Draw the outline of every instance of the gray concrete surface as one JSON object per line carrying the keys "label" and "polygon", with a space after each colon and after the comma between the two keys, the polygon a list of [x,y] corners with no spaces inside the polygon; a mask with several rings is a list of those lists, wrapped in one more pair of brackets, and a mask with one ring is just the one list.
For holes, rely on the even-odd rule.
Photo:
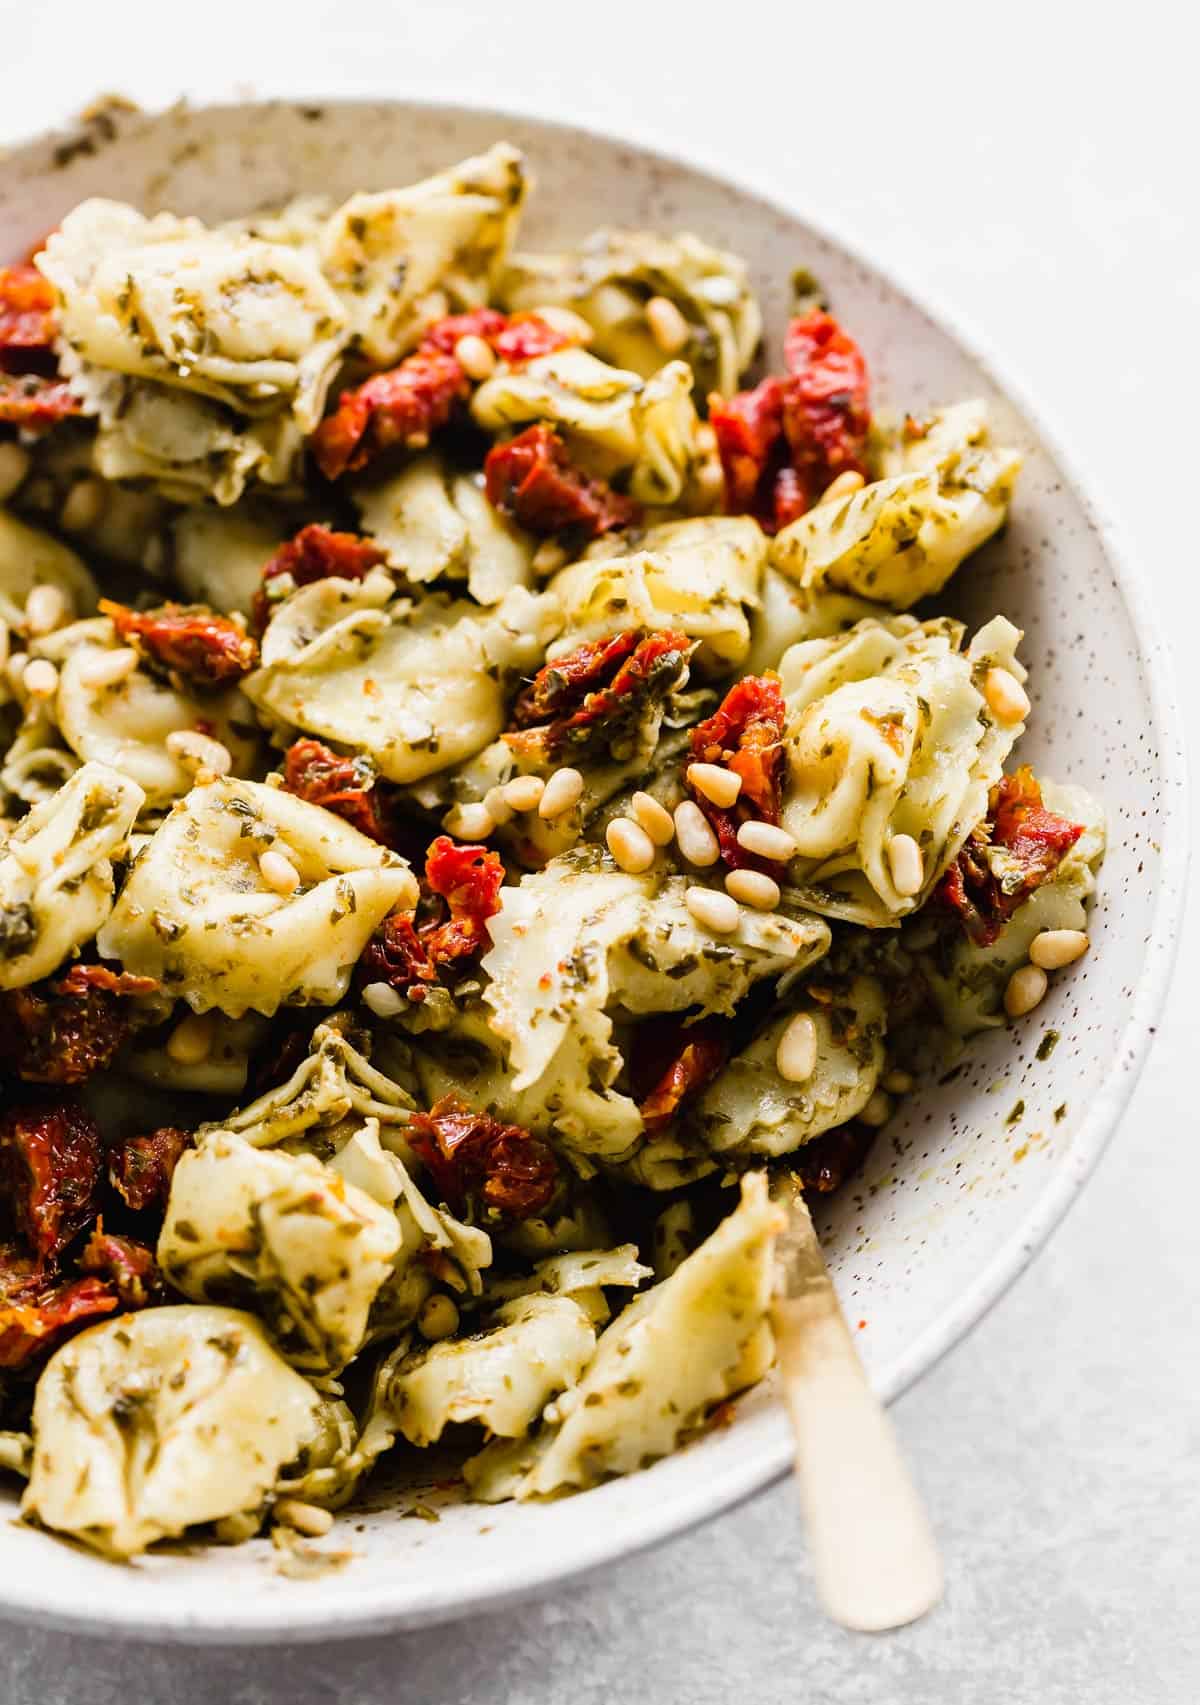
{"label": "gray concrete surface", "polygon": [[[395,7],[215,0],[179,16],[135,0],[116,8],[48,3],[7,11],[2,134],[14,137],[112,87],[157,104],[177,93],[377,91],[477,100],[575,118],[698,154],[835,221],[967,314],[1028,375],[1062,433],[1094,469],[1151,572],[1186,653],[1183,684],[1193,728],[1200,727],[1200,691],[1188,641],[1196,630],[1196,417],[1200,247],[1196,210],[1195,23],[1160,0],[1121,10],[1017,1],[1002,12],[945,4],[826,6],[648,7],[618,0],[598,9],[533,0],[511,10],[462,0]],[[1200,923],[1194,908],[1158,1047],[1107,1160],[1060,1233],[987,1322],[895,1410],[946,1548],[948,1600],[926,1623],[887,1638],[851,1638],[815,1613],[791,1489],[782,1486],[691,1536],[536,1605],[466,1625],[365,1645],[256,1653],[159,1649],[0,1629],[1,1705],[321,1705],[653,1702],[657,1705],[894,1705],[1190,1705],[1200,1697],[1200,1364],[1197,1354],[1199,1155],[1194,1070]]]}

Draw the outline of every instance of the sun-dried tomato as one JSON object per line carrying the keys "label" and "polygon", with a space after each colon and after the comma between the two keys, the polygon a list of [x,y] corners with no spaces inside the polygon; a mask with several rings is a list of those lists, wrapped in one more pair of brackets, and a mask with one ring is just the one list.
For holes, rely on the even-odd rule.
{"label": "sun-dried tomato", "polygon": [[80,404],[60,376],[53,346],[58,330],[57,296],[52,285],[29,263],[0,269],[0,421],[35,433],[45,431],[64,418],[80,413]]}
{"label": "sun-dried tomato", "polygon": [[727,513],[754,515],[768,531],[776,531],[775,490],[776,478],[785,464],[786,442],[783,437],[782,412],[783,379],[769,376],[755,387],[724,399],[714,394],[709,400],[709,421],[716,435],[725,481],[725,506]]}
{"label": "sun-dried tomato", "polygon": [[[568,750],[577,756],[600,740],[609,747],[628,738],[650,702],[665,698],[683,679],[692,644],[683,632],[634,630],[582,645],[574,653],[544,667],[517,699],[512,715],[519,728],[503,736],[513,751],[553,761]],[[542,726],[530,725],[545,715],[548,705],[556,708]]]}
{"label": "sun-dried tomato", "polygon": [[161,1280],[153,1252],[148,1247],[128,1237],[106,1232],[101,1219],[95,1227],[79,1260],[80,1270],[107,1281],[115,1291],[123,1310],[143,1309],[161,1290]]}
{"label": "sun-dried tomato", "polygon": [[329,577],[361,581],[370,569],[386,562],[386,553],[368,539],[354,533],[335,531],[321,524],[310,524],[299,531],[294,538],[280,546],[263,568],[261,582],[253,601],[252,624],[260,633],[269,620],[275,600],[272,595],[272,584],[286,575],[295,588]]}
{"label": "sun-dried tomato", "polygon": [[631,1074],[645,1130],[655,1132],[671,1122],[686,1099],[698,1092],[719,1073],[728,1055],[727,1025],[713,1017],[689,1026],[674,1017],[640,1025],[635,1034]]}
{"label": "sun-dried tomato", "polygon": [[34,433],[44,432],[62,420],[81,413],[80,404],[64,381],[32,373],[14,374],[0,372],[0,423],[14,425]]}
{"label": "sun-dried tomato", "polygon": [[13,1370],[25,1367],[37,1356],[55,1347],[71,1330],[117,1309],[120,1300],[113,1289],[96,1277],[59,1281],[36,1270],[32,1263],[10,1248],[0,1248],[0,1369]]}
{"label": "sun-dried tomato", "polygon": [[871,418],[868,397],[868,372],[860,347],[827,312],[815,309],[792,320],[785,338],[784,358],[789,375],[783,398],[783,425],[790,449],[791,462],[808,493],[810,505],[833,479],[844,472],[867,473],[865,453]]}
{"label": "sun-dried tomato", "polygon": [[820,1194],[831,1193],[861,1167],[875,1139],[876,1130],[857,1121],[851,1121],[824,1133],[805,1144],[789,1158],[789,1165],[798,1176],[805,1191]]}
{"label": "sun-dried tomato", "polygon": [[1004,777],[991,789],[987,819],[977,826],[934,890],[937,902],[957,914],[968,937],[980,945],[995,942],[1018,907],[1038,888],[1051,879],[1065,855],[1084,832],[1083,826],[1044,808],[1039,783],[1027,765]]}
{"label": "sun-dried tomato", "polygon": [[428,895],[446,902],[439,915],[417,925],[410,914],[397,914],[385,919],[360,957],[356,978],[359,989],[381,981],[416,1004],[426,999],[426,985],[438,981],[440,967],[469,958],[490,945],[486,922],[500,909],[499,892],[504,880],[504,867],[499,855],[481,846],[457,843],[442,835],[431,844],[427,852],[424,885]]}
{"label": "sun-dried tomato", "polygon": [[309,441],[320,470],[331,480],[366,466],[375,457],[395,447],[423,448],[434,432],[446,424],[456,402],[465,400],[470,391],[466,375],[454,357],[433,348],[410,355],[394,369],[374,375],[358,387],[342,392],[335,412],[322,422]]}
{"label": "sun-dried tomato", "polygon": [[500,890],[504,881],[504,866],[498,854],[481,846],[457,843],[448,837],[438,837],[427,850],[425,878],[429,890],[446,901],[450,915],[442,922],[421,930],[421,939],[435,965],[471,956],[491,944],[485,923],[500,910]]}
{"label": "sun-dried tomato", "polygon": [[632,500],[616,492],[603,480],[590,478],[572,464],[564,439],[546,424],[537,424],[489,451],[484,464],[486,495],[494,507],[509,515],[530,532],[548,535],[571,530],[574,538],[583,541],[634,522],[641,511]]}
{"label": "sun-dried tomato", "polygon": [[84,1110],[70,1101],[44,1101],[19,1105],[0,1116],[0,1217],[6,1219],[42,1264],[50,1263],[93,1218],[101,1167],[101,1141],[98,1127]]}
{"label": "sun-dried tomato", "polygon": [[552,353],[577,343],[578,338],[550,324],[533,311],[513,316],[505,327],[488,339],[499,359],[512,366]]}
{"label": "sun-dried tomato", "polygon": [[60,1084],[78,1084],[109,1065],[130,1032],[130,1014],[122,1007],[122,998],[153,992],[158,986],[157,981],[93,964],[78,964],[57,981],[0,992],[0,1059],[23,1081]]}
{"label": "sun-dried tomato", "polygon": [[534,312],[526,312],[510,317],[494,309],[485,308],[458,315],[447,316],[428,327],[420,348],[454,356],[457,343],[463,336],[475,336],[486,342],[500,359],[511,367],[577,343],[577,338],[554,326]]}
{"label": "sun-dried tomato", "polygon": [[475,336],[490,344],[497,334],[503,332],[509,323],[508,316],[498,310],[486,307],[460,314],[444,316],[431,324],[422,336],[420,348],[427,351],[434,351],[453,357],[458,340],[466,336]]}
{"label": "sun-dried tomato", "polygon": [[219,688],[241,680],[257,665],[258,644],[235,620],[214,613],[208,606],[168,603],[146,611],[137,611],[108,599],[100,599],[99,609],[112,620],[117,635],[136,649],[144,661],[164,672],[177,674],[194,687]]}
{"label": "sun-dried tomato", "polygon": [[775,532],[808,510],[832,480],[845,471],[867,472],[865,457],[870,420],[867,367],[859,347],[830,315],[817,308],[792,320],[785,341],[786,374],[770,376],[754,388],[727,398],[710,397],[709,420],[715,432],[724,472],[726,512],[752,514],[768,532]]}
{"label": "sun-dried tomato", "polygon": [[116,998],[101,990],[88,991],[77,997],[54,997],[44,985],[0,992],[0,1060],[23,1081],[76,1085],[110,1065],[128,1033],[128,1026]]}
{"label": "sun-dried tomato", "polygon": [[733,686],[714,715],[695,727],[690,736],[690,761],[713,763],[734,771],[742,780],[741,790],[732,807],[719,807],[693,787],[692,795],[716,832],[724,860],[730,868],[753,868],[778,877],[780,867],[746,851],[737,840],[738,828],[749,819],[779,825],[785,757],[783,743],[786,707],[778,677],[770,675],[744,677]]}
{"label": "sun-dried tomato", "polygon": [[414,1114],[405,1133],[412,1148],[430,1172],[444,1202],[459,1212],[472,1203],[505,1219],[525,1219],[548,1207],[559,1185],[560,1168],[551,1146],[519,1125],[502,1123],[487,1112],[474,1109],[453,1093],[440,1099],[428,1113]]}
{"label": "sun-dried tomato", "polygon": [[160,1127],[150,1132],[125,1137],[109,1148],[107,1159],[108,1182],[132,1210],[139,1211],[165,1207],[175,1167],[191,1140],[189,1131],[174,1127]]}
{"label": "sun-dried tomato", "polygon": [[317,740],[305,737],[293,742],[284,757],[284,790],[334,813],[363,833],[383,844],[390,845],[393,838],[392,813],[380,791],[375,770],[370,760],[361,755],[343,756]]}
{"label": "sun-dried tomato", "polygon": [[16,366],[8,367],[9,351],[51,350],[58,331],[57,294],[49,281],[32,265],[21,264],[0,269],[0,365],[11,371],[25,371],[19,354]]}
{"label": "sun-dried tomato", "polygon": [[139,996],[155,992],[160,987],[156,979],[123,971],[115,972],[108,966],[92,963],[77,963],[62,977],[53,984],[54,994],[67,997],[82,997],[93,991],[101,991],[118,996]]}

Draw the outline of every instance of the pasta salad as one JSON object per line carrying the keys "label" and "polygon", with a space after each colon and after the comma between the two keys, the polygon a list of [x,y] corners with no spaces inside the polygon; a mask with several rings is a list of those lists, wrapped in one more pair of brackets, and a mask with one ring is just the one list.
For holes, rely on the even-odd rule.
{"label": "pasta salad", "polygon": [[501,144],[422,183],[329,204],[312,197],[221,224],[89,199],[0,280],[0,1471],[24,1478],[23,1517],[121,1559],[191,1529],[228,1543],[277,1527],[319,1536],[380,1460],[452,1444],[473,1499],[543,1499],[638,1469],[676,1449],[771,1368],[772,1165],[824,1193],[846,1180],[923,1070],[981,1030],[1021,1019],[1087,946],[1087,907],[1105,844],[1100,806],[1013,759],[1030,710],[1018,630],[1000,613],[972,634],[937,604],[952,575],[1005,524],[1022,461],[975,399],[893,418],[876,406],[862,350],[804,274],[779,362],[763,360],[761,315],[744,262],[698,235],[605,229],[561,254],[519,248],[527,175],[519,151]]}

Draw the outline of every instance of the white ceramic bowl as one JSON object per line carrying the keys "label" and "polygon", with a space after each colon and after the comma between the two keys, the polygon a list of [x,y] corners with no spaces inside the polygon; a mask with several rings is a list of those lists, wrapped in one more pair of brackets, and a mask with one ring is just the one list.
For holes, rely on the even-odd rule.
{"label": "white ceramic bowl", "polygon": [[[945,318],[935,319],[876,267],[795,215],[677,161],[580,130],[492,113],[396,103],[260,105],[97,118],[75,137],[51,137],[9,154],[0,171],[0,254],[18,254],[84,196],[100,194],[207,217],[245,212],[305,192],[347,193],[412,181],[504,136],[528,150],[539,182],[521,236],[526,245],[568,243],[599,223],[693,229],[748,256],[764,304],[771,347],[778,351],[793,267],[809,266],[868,353],[876,396],[897,407],[921,407],[984,393],[995,403],[1002,441],[1018,441],[1028,454],[1011,528],[953,583],[951,604],[974,622],[1000,609],[1023,627],[1035,710],[1020,755],[1056,779],[1081,782],[1105,798],[1111,837],[1087,960],[1057,981],[1038,1015],[1010,1032],[990,1033],[952,1080],[920,1093],[882,1136],[864,1174],[830,1203],[823,1228],[831,1267],[877,1389],[892,1399],[963,1335],[1020,1271],[1075,1196],[1113,1129],[1146,1055],[1174,953],[1186,858],[1180,727],[1165,654],[1137,575],[1097,510],[1094,494],[1015,388]],[[176,1548],[121,1568],[32,1529],[0,1524],[0,1614],[117,1634],[200,1641],[324,1640],[433,1622],[530,1594],[658,1541],[727,1508],[783,1474],[790,1458],[786,1421],[769,1388],[741,1402],[735,1422],[647,1471],[547,1506],[443,1506],[440,1523],[400,1519],[395,1498],[343,1519],[336,1531],[353,1554],[339,1570],[304,1583],[280,1577],[264,1540],[235,1549]],[[1037,1049],[1052,1028],[1062,1039],[1046,1060]]]}

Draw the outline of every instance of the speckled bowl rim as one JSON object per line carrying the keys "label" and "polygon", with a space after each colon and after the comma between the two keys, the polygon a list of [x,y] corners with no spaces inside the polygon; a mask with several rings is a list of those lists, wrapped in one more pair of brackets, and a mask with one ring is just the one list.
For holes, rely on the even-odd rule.
{"label": "speckled bowl rim", "polygon": [[[1146,941],[1144,965],[1112,1063],[1092,1094],[1088,1113],[1072,1140],[1068,1162],[1055,1172],[1024,1221],[940,1318],[918,1335],[877,1384],[881,1398],[890,1403],[939,1362],[1017,1279],[1074,1202],[1112,1136],[1143,1069],[1171,980],[1185,903],[1189,845],[1188,774],[1172,658],[1147,586],[1120,527],[1097,496],[1098,488],[1032,396],[1030,383],[957,306],[951,307],[923,282],[917,285],[825,215],[815,216],[753,186],[700,149],[680,156],[668,138],[646,123],[619,137],[596,126],[544,117],[534,110],[486,108],[445,100],[362,94],[349,97],[298,96],[236,102],[189,102],[191,112],[387,106],[452,120],[457,115],[494,120],[499,135],[508,123],[534,124],[560,134],[633,148],[671,169],[708,175],[765,210],[800,218],[814,233],[886,283],[965,353],[1033,428],[1075,494],[1100,541],[1134,630],[1153,716],[1151,736],[1161,769],[1163,836],[1152,928]],[[788,1474],[791,1460],[790,1438],[781,1422],[733,1472],[723,1472],[716,1485],[698,1475],[689,1495],[677,1495],[660,1507],[648,1503],[636,1529],[593,1531],[575,1540],[568,1558],[530,1554],[523,1568],[501,1588],[464,1581],[461,1593],[441,1604],[397,1605],[405,1588],[386,1584],[326,1618],[307,1599],[291,1613],[277,1601],[223,1624],[206,1612],[195,1621],[154,1615],[151,1598],[132,1585],[127,1607],[114,1614],[49,1609],[17,1579],[0,1583],[0,1616],[86,1633],[170,1642],[248,1644],[285,1637],[295,1643],[369,1637],[497,1610],[572,1582],[610,1563],[643,1552],[731,1509]],[[15,149],[58,133],[9,145]]]}

